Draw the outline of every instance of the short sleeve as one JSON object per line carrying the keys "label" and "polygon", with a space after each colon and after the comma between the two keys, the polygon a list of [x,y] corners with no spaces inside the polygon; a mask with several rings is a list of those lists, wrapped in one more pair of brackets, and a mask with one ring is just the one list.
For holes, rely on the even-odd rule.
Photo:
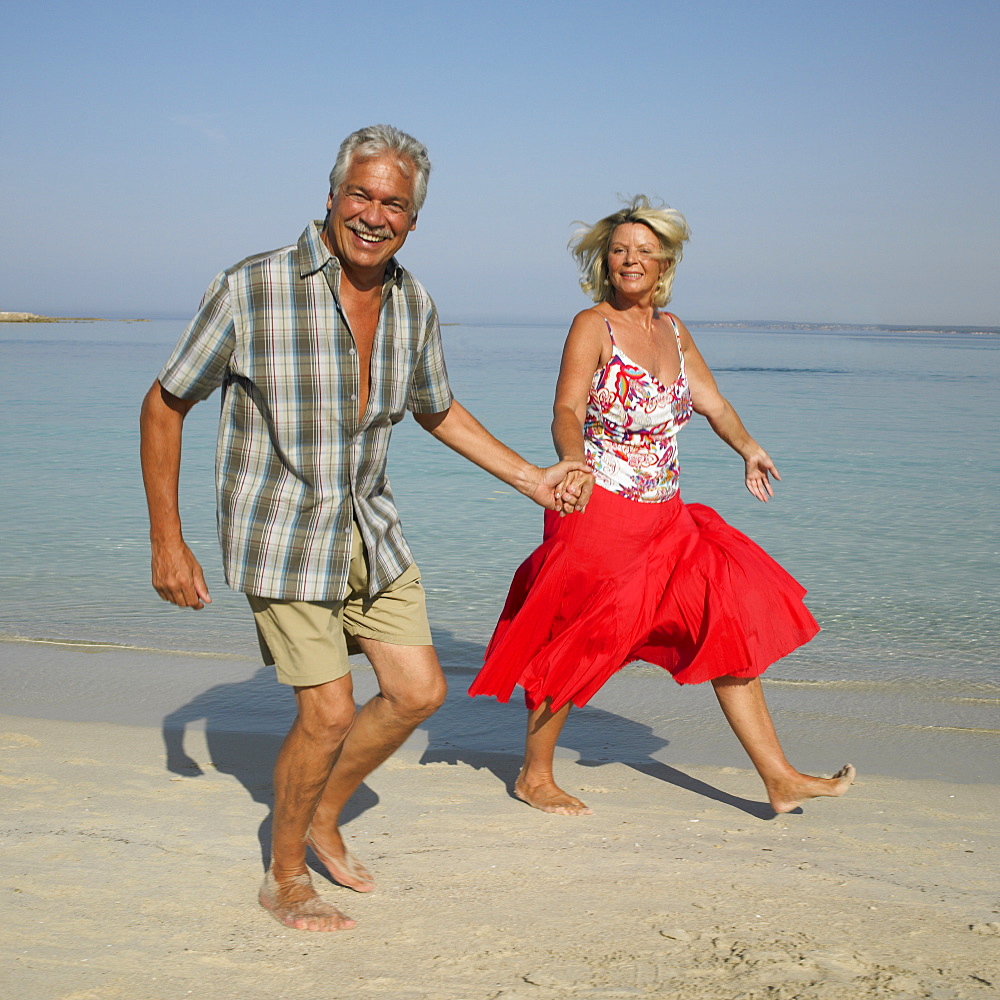
{"label": "short sleeve", "polygon": [[447,410],[453,401],[453,397],[448,379],[438,316],[436,309],[433,304],[426,320],[426,330],[418,359],[413,371],[407,401],[407,408],[416,413],[439,413]]}
{"label": "short sleeve", "polygon": [[204,400],[222,383],[235,346],[235,330],[228,286],[227,273],[223,272],[215,278],[203,297],[199,310],[181,337],[158,377],[160,384],[170,393],[180,398],[190,400]]}

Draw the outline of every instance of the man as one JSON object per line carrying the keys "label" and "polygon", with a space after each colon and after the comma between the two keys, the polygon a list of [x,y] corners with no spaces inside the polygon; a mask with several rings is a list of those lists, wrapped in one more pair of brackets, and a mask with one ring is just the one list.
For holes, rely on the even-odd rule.
{"label": "man", "polygon": [[[355,790],[444,701],[446,686],[428,631],[421,578],[404,541],[385,471],[390,428],[408,410],[436,438],[545,507],[573,511],[577,500],[574,490],[557,491],[568,472],[585,467],[567,461],[541,471],[496,440],[452,396],[446,375],[436,308],[425,291],[394,259],[418,220],[431,167],[424,146],[398,130],[381,124],[352,133],[342,144],[331,176],[326,220],[310,224],[294,246],[248,258],[219,275],[143,403],[141,454],[151,525],[153,585],[163,599],[200,610],[210,599],[201,568],[182,538],[177,497],[183,420],[194,404],[223,386],[217,467],[219,526],[227,583],[248,595],[266,662],[275,664],[278,680],[294,687],[298,713],[275,763],[272,860],[258,898],[285,926],[332,932],[355,923],[318,896],[305,863],[308,844],[337,882],[363,893],[375,887],[368,870],[347,851],[338,829],[339,813]],[[355,710],[345,636],[371,660],[381,690],[359,710]]]}

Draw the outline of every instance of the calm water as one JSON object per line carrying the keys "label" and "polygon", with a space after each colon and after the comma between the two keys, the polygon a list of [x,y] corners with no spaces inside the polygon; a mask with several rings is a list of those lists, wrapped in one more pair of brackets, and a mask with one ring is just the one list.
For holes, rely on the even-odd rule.
{"label": "calm water", "polygon": [[[1000,479],[995,419],[1000,386],[1000,336],[955,333],[791,332],[763,328],[695,329],[699,345],[749,429],[773,455],[783,477],[775,502],[759,506],[743,489],[740,462],[699,419],[681,434],[684,497],[710,504],[765,547],[810,589],[808,603],[825,630],[815,641],[778,664],[769,675],[788,681],[942,685],[985,704],[1000,695],[997,505]],[[206,568],[215,603],[204,612],[183,612],[163,604],[149,587],[145,512],[137,459],[138,403],[184,324],[158,322],[39,325],[0,324],[0,391],[3,531],[0,535],[0,635],[85,640],[155,648],[257,653],[243,597],[225,588],[215,537],[212,468],[217,398],[194,409],[186,428],[182,494],[185,535]],[[540,511],[445,449],[407,419],[394,434],[391,475],[410,544],[424,572],[441,657],[452,670],[474,669],[502,602],[511,573],[540,535]],[[536,462],[550,462],[549,406],[564,330],[555,327],[446,327],[450,371],[457,396],[499,436]]]}

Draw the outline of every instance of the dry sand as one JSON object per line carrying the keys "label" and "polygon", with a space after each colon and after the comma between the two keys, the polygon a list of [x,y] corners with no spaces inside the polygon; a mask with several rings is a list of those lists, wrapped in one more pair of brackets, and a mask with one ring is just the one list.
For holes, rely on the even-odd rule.
{"label": "dry sand", "polygon": [[328,935],[291,931],[275,922],[254,902],[267,842],[273,736],[213,733],[188,732],[167,758],[158,729],[4,716],[0,720],[0,783],[3,787],[0,961],[3,996],[23,1000],[173,1000],[184,997],[420,1000],[614,1000],[647,997],[699,1000],[833,1000],[875,997],[955,999],[1000,997],[1000,791],[996,785],[947,783],[861,775],[845,799],[808,803],[801,814],[770,817],[754,773],[731,767],[666,767],[653,774],[612,763],[596,770],[563,760],[560,773],[596,810],[590,818],[555,817],[531,810],[507,795],[516,760],[498,755],[456,763],[427,763],[409,746],[369,778],[351,804],[345,830],[350,847],[372,867],[380,888],[365,897],[322,881],[327,895],[358,921],[356,929]]}

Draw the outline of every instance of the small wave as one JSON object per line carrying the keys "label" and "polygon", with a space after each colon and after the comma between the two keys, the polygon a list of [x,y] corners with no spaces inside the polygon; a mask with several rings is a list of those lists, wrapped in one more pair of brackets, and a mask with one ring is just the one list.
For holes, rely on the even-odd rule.
{"label": "small wave", "polygon": [[[780,687],[812,688],[817,690],[854,691],[874,694],[878,693],[923,692],[945,701],[969,703],[990,704],[1000,703],[1000,685],[986,681],[972,681],[959,678],[942,678],[909,676],[883,680],[849,678],[839,679],[814,679],[769,677],[765,675],[761,678],[765,685]],[[958,694],[958,690],[967,691],[982,691],[984,695]]]}
{"label": "small wave", "polygon": [[902,723],[896,723],[897,728],[905,729],[960,732],[977,733],[993,735],[1000,735],[1000,730],[988,728],[953,726],[926,725]]}
{"label": "small wave", "polygon": [[32,645],[44,645],[95,652],[102,650],[116,650],[214,659],[243,660],[255,658],[242,654],[163,648],[134,645],[130,644],[79,640],[36,638],[0,633],[0,643]]}
{"label": "small wave", "polygon": [[771,373],[817,375],[850,375],[855,373],[844,369],[822,368],[800,368],[757,366],[737,366],[733,367],[715,366],[712,371],[731,373]]}

